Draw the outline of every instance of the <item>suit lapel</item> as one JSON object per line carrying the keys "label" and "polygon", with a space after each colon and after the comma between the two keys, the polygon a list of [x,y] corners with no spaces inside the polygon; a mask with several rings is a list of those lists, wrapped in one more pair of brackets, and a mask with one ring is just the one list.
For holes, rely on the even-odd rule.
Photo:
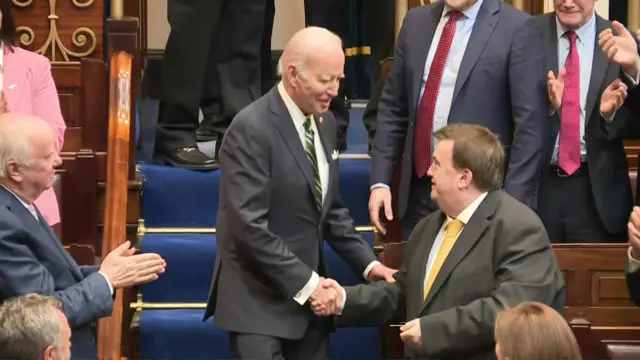
{"label": "suit lapel", "polygon": [[[555,12],[552,12],[545,16],[546,26],[543,27],[543,33],[545,38],[547,61],[547,67],[548,71],[552,71],[557,78],[559,72],[558,47],[558,38]],[[553,123],[552,125],[554,132],[558,132],[560,123],[559,112],[555,112],[552,117]]]}
{"label": "suit lapel", "polygon": [[421,276],[417,279],[418,282],[415,287],[422,290],[418,292],[420,298],[416,303],[422,306],[413,313],[417,316],[424,305],[424,293],[426,273],[426,269],[430,253],[436,238],[447,216],[444,213],[440,212],[436,219],[435,223],[427,228],[427,232],[424,236],[424,245],[420,247],[418,253],[422,255],[422,260],[420,263],[420,272]]}
{"label": "suit lapel", "polygon": [[25,227],[29,230],[36,239],[40,240],[48,247],[52,250],[52,254],[58,253],[67,264],[68,268],[74,277],[81,280],[82,276],[77,264],[71,257],[62,245],[48,225],[45,220],[37,209],[38,219],[36,219],[24,205],[12,194],[7,191],[4,187],[0,186],[0,191],[7,200],[7,208],[20,219]]}
{"label": "suit lapel", "polygon": [[594,49],[593,62],[588,92],[586,101],[585,114],[587,123],[591,117],[591,114],[594,109],[595,105],[598,101],[602,91],[604,79],[610,64],[609,60],[600,47],[598,43],[598,34],[608,27],[606,21],[597,15],[596,16],[596,35],[594,39],[595,44]]}
{"label": "suit lapel", "polygon": [[452,102],[454,105],[458,94],[463,86],[483,51],[498,22],[497,14],[500,9],[500,4],[495,0],[485,0],[480,8],[466,49],[462,61],[456,81]]}
{"label": "suit lapel", "polygon": [[314,178],[313,171],[307,158],[305,149],[304,149],[292,119],[281,96],[278,91],[277,86],[272,88],[269,94],[271,110],[276,117],[274,122],[292,156],[293,156],[301,172],[302,172],[312,194],[314,193]]}
{"label": "suit lapel", "polygon": [[3,47],[3,66],[4,68],[2,89],[4,92],[10,110],[15,109],[22,96],[22,93],[25,88],[24,81],[26,81],[25,73],[22,69],[22,64],[16,55],[15,50],[12,52]]}
{"label": "suit lapel", "polygon": [[329,140],[336,137],[335,132],[326,120],[333,115],[327,114],[314,116],[315,123],[318,130],[318,135],[322,145],[322,149],[316,149],[316,152],[320,151],[324,151],[327,164],[328,177],[327,175],[328,182],[325,186],[327,190],[325,198],[323,199],[321,215],[323,217],[329,209],[332,201],[331,197],[332,193],[331,189],[333,176],[332,172],[333,168],[333,161],[332,157],[333,147],[333,143]]}
{"label": "suit lapel", "polygon": [[495,213],[497,205],[502,195],[502,191],[491,191],[486,197],[471,217],[470,221],[465,226],[459,236],[437,275],[428,295],[425,301],[422,309],[427,307],[441,289],[453,271],[474,246],[481,237],[489,224],[489,219]]}
{"label": "suit lapel", "polygon": [[422,41],[417,42],[416,57],[414,60],[415,64],[412,68],[415,69],[414,80],[412,97],[411,101],[416,101],[418,106],[420,101],[420,89],[424,74],[426,64],[426,60],[432,43],[434,40],[438,43],[439,39],[434,39],[435,32],[440,20],[444,7],[444,2],[440,1],[438,4],[431,7],[429,15],[424,24],[425,26],[425,30],[422,34]]}

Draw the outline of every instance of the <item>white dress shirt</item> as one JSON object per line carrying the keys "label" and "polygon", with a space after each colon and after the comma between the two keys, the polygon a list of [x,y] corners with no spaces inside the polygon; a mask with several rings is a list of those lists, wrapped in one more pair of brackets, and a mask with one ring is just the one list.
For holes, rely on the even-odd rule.
{"label": "white dress shirt", "polygon": [[[282,83],[279,83],[277,88],[291,117],[304,149],[305,146],[305,136],[304,123],[307,117],[302,111],[294,102],[287,93]],[[326,198],[328,188],[329,176],[329,165],[324,151],[318,151],[318,149],[322,149],[323,147],[318,134],[318,130],[315,121],[311,122],[311,127],[314,133],[314,144],[316,151],[316,155],[322,191],[322,201]],[[301,305],[304,305],[317,287],[320,280],[319,275],[314,271],[309,280],[302,289],[298,292],[293,299]],[[368,265],[363,273],[365,280],[372,268],[380,262],[374,261]],[[313,116],[309,115],[313,120]]]}

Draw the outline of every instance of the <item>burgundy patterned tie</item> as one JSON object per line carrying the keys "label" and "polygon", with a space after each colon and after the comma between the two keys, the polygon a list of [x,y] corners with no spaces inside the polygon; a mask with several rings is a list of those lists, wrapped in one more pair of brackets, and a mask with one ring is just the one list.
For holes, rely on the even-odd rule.
{"label": "burgundy patterned tie", "polygon": [[456,30],[456,22],[461,14],[458,10],[451,10],[448,14],[449,18],[443,29],[432,64],[431,65],[425,88],[420,102],[418,110],[414,141],[414,162],[418,179],[425,176],[430,166],[431,160],[433,125],[436,103],[441,82],[447,59]]}
{"label": "burgundy patterned tie", "polygon": [[570,50],[565,62],[565,70],[566,70],[562,100],[561,111],[561,122],[559,143],[558,166],[569,175],[574,174],[580,167],[581,160],[580,139],[580,120],[581,116],[580,95],[580,60],[576,45],[576,33],[571,30],[566,33],[570,42]]}

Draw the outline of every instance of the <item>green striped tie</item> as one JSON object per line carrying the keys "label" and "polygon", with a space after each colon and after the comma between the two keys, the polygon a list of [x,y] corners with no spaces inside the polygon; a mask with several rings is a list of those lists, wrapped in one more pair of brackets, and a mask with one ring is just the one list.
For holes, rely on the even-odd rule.
{"label": "green striped tie", "polygon": [[318,208],[321,209],[322,207],[322,190],[315,147],[314,140],[314,132],[311,126],[311,117],[307,117],[304,123],[305,135],[305,148],[307,157],[309,161],[314,174],[314,195]]}

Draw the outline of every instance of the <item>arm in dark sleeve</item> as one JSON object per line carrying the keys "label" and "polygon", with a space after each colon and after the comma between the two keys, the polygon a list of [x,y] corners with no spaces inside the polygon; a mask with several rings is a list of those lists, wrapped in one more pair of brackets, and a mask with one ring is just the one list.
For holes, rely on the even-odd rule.
{"label": "arm in dark sleeve", "polygon": [[512,229],[506,224],[498,244],[495,275],[497,285],[491,296],[480,298],[464,306],[458,306],[419,318],[422,334],[422,346],[421,351],[426,358],[456,358],[462,354],[469,354],[479,349],[484,349],[493,346],[493,337],[494,321],[497,313],[506,306],[512,306],[525,301],[535,301],[550,305],[558,298],[561,276],[558,265],[547,235],[542,224],[521,225],[519,229]]}
{"label": "arm in dark sleeve", "polygon": [[97,265],[82,265],[84,266],[80,266],[80,270],[84,278],[85,278],[98,271],[100,267]]}
{"label": "arm in dark sleeve", "polygon": [[250,257],[254,264],[282,291],[292,298],[298,293],[313,276],[313,271],[288,249],[283,240],[268,229],[268,216],[272,198],[269,189],[271,165],[273,161],[268,134],[264,129],[259,128],[258,123],[237,116],[226,133],[220,150],[221,192],[225,192],[227,201],[221,204],[225,209],[229,228],[238,244],[242,248],[244,256]]}
{"label": "arm in dark sleeve", "polygon": [[405,18],[396,46],[394,57],[390,72],[386,79],[378,105],[377,128],[372,155],[371,185],[381,183],[391,186],[396,164],[403,154],[409,119],[409,102],[407,93],[404,52],[406,37],[406,24],[409,20]]}
{"label": "arm in dark sleeve", "polygon": [[534,196],[542,163],[544,159],[544,146],[549,137],[549,125],[545,67],[546,59],[542,31],[533,18],[529,18],[517,32],[511,45],[509,64],[509,81],[514,132],[511,146],[510,159],[504,185],[506,192],[530,207],[535,207]]}
{"label": "arm in dark sleeve", "polygon": [[338,316],[337,321],[339,326],[381,326],[390,324],[394,322],[400,322],[405,320],[405,293],[406,269],[404,264],[395,275],[396,283],[391,283],[384,281],[379,281],[369,284],[362,284],[354,286],[345,287],[346,298],[344,307],[340,316]]}
{"label": "arm in dark sleeve", "polygon": [[0,225],[0,282],[1,286],[0,291],[4,297],[10,297],[33,293],[54,297],[60,300],[62,304],[62,309],[72,328],[88,325],[93,321],[111,314],[113,305],[113,300],[109,286],[105,278],[100,273],[94,273],[86,277],[81,281],[65,289],[56,289],[55,280],[49,271],[40,263],[24,240],[27,235],[8,226],[3,221]]}

